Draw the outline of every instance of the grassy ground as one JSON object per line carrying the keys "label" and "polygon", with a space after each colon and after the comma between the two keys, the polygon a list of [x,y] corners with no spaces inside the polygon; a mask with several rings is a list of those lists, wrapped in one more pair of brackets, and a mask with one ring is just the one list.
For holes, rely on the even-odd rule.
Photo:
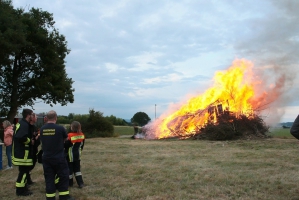
{"label": "grassy ground", "polygon": [[277,138],[293,138],[293,137],[290,133],[290,129],[288,128],[277,127],[275,128],[271,128],[270,131],[271,132],[270,135]]}
{"label": "grassy ground", "polygon": [[114,126],[114,135],[118,136],[125,135],[132,135],[134,134],[134,130],[132,126]]}
{"label": "grassy ground", "polygon": [[[299,199],[299,183],[298,169],[299,165],[298,144],[297,139],[284,139],[274,138],[265,140],[245,141],[228,141],[220,142],[189,140],[136,140],[120,138],[107,138],[87,139],[82,160],[82,172],[86,187],[80,190],[77,186],[70,188],[70,193],[78,200],[95,200],[99,199],[120,200],[130,200],[134,199],[157,200],[213,199],[226,200],[240,199],[245,200],[274,200]],[[42,166],[38,163],[32,174],[32,178],[37,183],[30,188],[35,193],[30,197],[17,198],[15,194],[15,182],[18,172],[18,168],[6,171],[0,171],[1,184],[0,189],[0,199],[4,200],[21,199],[45,199],[45,186],[43,176]],[[3,166],[6,166],[6,158],[3,154]]]}
{"label": "grassy ground", "polygon": [[[270,135],[276,138],[281,138],[290,139],[294,137],[290,134],[290,130],[289,128],[275,127],[276,128],[271,128],[270,131],[269,135]],[[132,126],[114,126],[114,133],[116,136],[127,135],[132,135],[134,134],[134,130]]]}

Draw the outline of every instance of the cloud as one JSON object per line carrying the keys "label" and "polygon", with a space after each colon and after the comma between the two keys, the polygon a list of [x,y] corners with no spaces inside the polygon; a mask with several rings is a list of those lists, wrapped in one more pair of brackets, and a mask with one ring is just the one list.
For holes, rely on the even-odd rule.
{"label": "cloud", "polygon": [[[94,1],[90,0],[85,1],[57,0],[49,1],[17,0],[12,3],[17,7],[31,6],[41,8],[52,13],[56,22],[55,27],[65,36],[71,51],[66,58],[66,70],[69,76],[74,80],[75,96],[75,103],[61,108],[57,107],[63,114],[88,112],[88,108],[92,107],[109,115],[113,114],[124,118],[131,118],[137,111],[144,111],[153,117],[154,113],[153,105],[158,104],[159,115],[171,104],[188,98],[189,94],[201,93],[209,86],[215,71],[227,69],[235,58],[244,58],[252,60],[262,76],[267,77],[268,82],[281,79],[280,73],[285,75],[285,80],[283,88],[299,89],[293,85],[298,85],[295,79],[298,72],[298,58],[299,26],[296,26],[299,15],[297,11],[298,4],[297,0],[283,1],[269,0],[252,2],[235,0],[213,1],[184,0],[180,1],[163,0],[159,1],[115,0]],[[282,103],[287,105],[293,101],[288,93]]]}

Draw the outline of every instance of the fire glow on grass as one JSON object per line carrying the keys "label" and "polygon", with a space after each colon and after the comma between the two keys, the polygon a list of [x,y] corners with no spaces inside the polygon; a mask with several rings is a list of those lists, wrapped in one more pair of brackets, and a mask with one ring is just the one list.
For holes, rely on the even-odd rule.
{"label": "fire glow on grass", "polygon": [[251,62],[244,60],[235,60],[232,65],[227,71],[221,72],[216,72],[214,79],[214,85],[203,93],[188,100],[181,108],[166,116],[161,117],[150,124],[146,126],[146,134],[148,139],[158,139],[174,137],[179,135],[181,137],[190,137],[200,130],[209,120],[215,123],[217,119],[216,114],[226,112],[233,113],[237,117],[240,115],[248,115],[252,114],[254,108],[258,107],[260,105],[254,105],[259,101],[254,100],[255,94],[254,88],[256,84],[254,82],[252,70],[253,65]]}

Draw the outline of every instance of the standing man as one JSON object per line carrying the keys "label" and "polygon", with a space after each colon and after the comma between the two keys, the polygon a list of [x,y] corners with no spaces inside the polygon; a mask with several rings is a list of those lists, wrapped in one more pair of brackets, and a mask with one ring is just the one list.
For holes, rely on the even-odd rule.
{"label": "standing man", "polygon": [[[55,200],[56,192],[56,187],[59,192],[59,200],[71,200],[75,199],[69,195],[68,185],[69,187],[69,171],[68,166],[64,152],[64,143],[67,136],[66,131],[64,127],[56,124],[57,119],[57,115],[55,111],[51,110],[46,115],[48,122],[41,128],[40,133],[40,139],[42,144],[43,154],[42,158],[43,162],[44,175],[46,183],[46,200]],[[55,178],[56,174],[59,178],[59,181],[55,187]]]}
{"label": "standing man", "polygon": [[13,139],[12,162],[15,166],[19,166],[19,172],[16,183],[16,194],[19,196],[28,196],[32,194],[32,192],[28,190],[26,185],[29,174],[30,169],[33,164],[32,155],[32,145],[31,141],[32,135],[29,122],[31,121],[33,112],[31,109],[23,109],[22,116],[23,118],[16,125],[15,133],[14,134]]}

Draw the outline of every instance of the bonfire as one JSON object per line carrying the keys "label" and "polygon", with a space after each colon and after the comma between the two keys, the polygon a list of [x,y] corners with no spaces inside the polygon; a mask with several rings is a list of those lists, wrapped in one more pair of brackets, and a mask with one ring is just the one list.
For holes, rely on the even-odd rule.
{"label": "bonfire", "polygon": [[214,77],[214,85],[203,93],[190,99],[178,109],[167,115],[163,115],[150,124],[146,125],[146,138],[151,139],[157,139],[178,137],[183,139],[192,137],[198,139],[211,139],[222,140],[239,138],[245,136],[249,138],[253,136],[260,137],[266,137],[266,133],[268,132],[268,128],[259,114],[261,108],[269,103],[265,97],[265,92],[257,94],[258,82],[254,79],[254,75],[252,71],[253,64],[245,60],[236,60],[228,70],[223,72],[217,72]]}

